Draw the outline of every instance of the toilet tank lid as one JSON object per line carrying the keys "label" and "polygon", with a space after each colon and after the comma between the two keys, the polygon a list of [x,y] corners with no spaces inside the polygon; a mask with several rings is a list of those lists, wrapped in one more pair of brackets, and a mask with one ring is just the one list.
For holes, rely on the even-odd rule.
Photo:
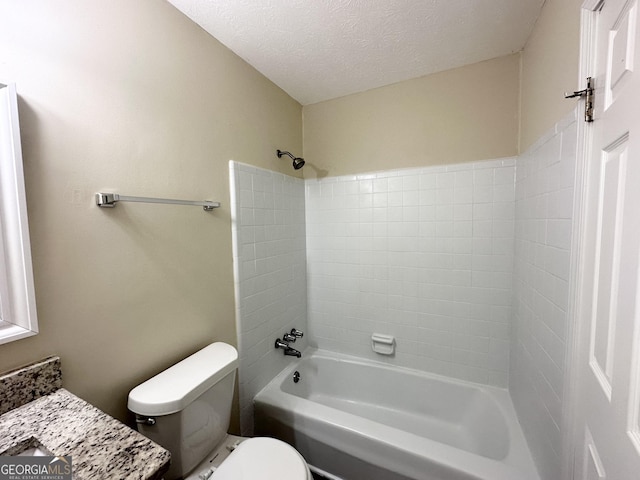
{"label": "toilet tank lid", "polygon": [[234,372],[237,366],[238,351],[232,346],[221,342],[216,342],[202,349],[134,388],[128,395],[128,407],[130,411],[142,415],[155,416],[172,414],[182,410],[203,393],[230,373]]}

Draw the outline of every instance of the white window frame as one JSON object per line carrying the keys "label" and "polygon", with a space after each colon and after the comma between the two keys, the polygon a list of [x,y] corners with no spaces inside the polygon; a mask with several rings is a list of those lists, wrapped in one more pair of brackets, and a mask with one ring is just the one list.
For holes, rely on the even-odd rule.
{"label": "white window frame", "polygon": [[27,212],[16,90],[14,83],[0,83],[0,345],[37,334],[38,328]]}

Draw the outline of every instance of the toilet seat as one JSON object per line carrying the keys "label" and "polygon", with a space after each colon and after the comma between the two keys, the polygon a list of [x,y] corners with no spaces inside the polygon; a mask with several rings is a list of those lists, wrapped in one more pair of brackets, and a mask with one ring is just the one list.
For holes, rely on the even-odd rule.
{"label": "toilet seat", "polygon": [[286,472],[287,480],[308,480],[312,478],[306,463],[302,456],[291,446],[279,440],[265,437],[245,439],[215,471],[209,479],[214,480],[281,480]]}

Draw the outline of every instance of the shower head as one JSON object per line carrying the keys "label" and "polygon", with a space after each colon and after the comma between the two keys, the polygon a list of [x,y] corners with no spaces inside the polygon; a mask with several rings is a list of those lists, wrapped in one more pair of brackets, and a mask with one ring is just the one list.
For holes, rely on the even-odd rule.
{"label": "shower head", "polygon": [[286,155],[290,157],[293,161],[292,166],[293,164],[293,168],[297,170],[303,167],[305,163],[304,159],[299,157],[296,157],[290,153],[291,152],[285,151],[277,150],[277,154],[278,158],[280,158],[284,155]]}
{"label": "shower head", "polygon": [[294,158],[292,164],[293,168],[297,170],[302,168],[303,167],[305,163],[304,159],[297,157],[298,158]]}

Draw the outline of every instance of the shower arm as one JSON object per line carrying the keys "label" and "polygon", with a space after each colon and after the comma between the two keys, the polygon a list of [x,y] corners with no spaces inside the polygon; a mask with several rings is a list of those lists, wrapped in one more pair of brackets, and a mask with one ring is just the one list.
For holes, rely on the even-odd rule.
{"label": "shower arm", "polygon": [[290,153],[291,152],[285,151],[277,150],[277,154],[278,158],[280,158],[284,155],[288,155],[292,160],[294,160],[298,157],[296,157]]}

